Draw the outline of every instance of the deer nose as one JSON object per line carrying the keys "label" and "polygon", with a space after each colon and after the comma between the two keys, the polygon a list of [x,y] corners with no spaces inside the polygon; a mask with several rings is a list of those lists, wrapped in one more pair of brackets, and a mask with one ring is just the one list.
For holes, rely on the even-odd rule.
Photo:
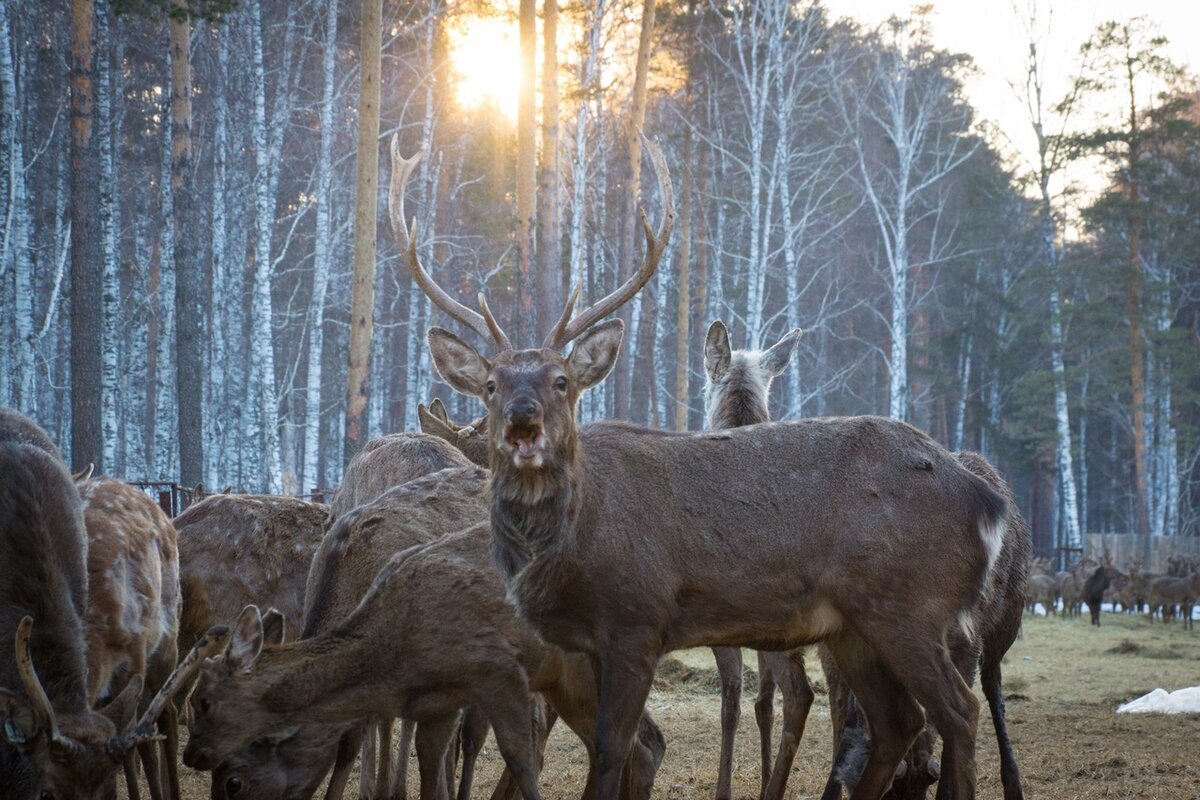
{"label": "deer nose", "polygon": [[510,424],[519,425],[528,425],[537,421],[541,411],[539,404],[533,399],[525,397],[515,399],[505,406],[505,418]]}

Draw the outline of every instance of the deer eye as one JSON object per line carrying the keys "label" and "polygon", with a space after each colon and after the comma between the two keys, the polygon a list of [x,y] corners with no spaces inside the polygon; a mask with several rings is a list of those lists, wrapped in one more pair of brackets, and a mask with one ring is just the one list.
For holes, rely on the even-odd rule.
{"label": "deer eye", "polygon": [[562,391],[566,391],[568,384],[567,378],[564,376],[559,376],[555,381],[555,386],[558,390]]}
{"label": "deer eye", "polygon": [[39,794],[39,800],[56,800],[56,796],[54,792],[50,790],[42,790]]}
{"label": "deer eye", "polygon": [[207,697],[202,697],[199,701],[199,710],[201,714],[206,714],[209,712],[211,704]]}
{"label": "deer eye", "polygon": [[495,393],[496,389],[496,382],[489,380],[486,385],[486,389],[489,396]]}
{"label": "deer eye", "polygon": [[242,786],[242,782],[240,778],[234,776],[227,779],[226,784],[226,792],[228,796],[233,797],[240,793]]}

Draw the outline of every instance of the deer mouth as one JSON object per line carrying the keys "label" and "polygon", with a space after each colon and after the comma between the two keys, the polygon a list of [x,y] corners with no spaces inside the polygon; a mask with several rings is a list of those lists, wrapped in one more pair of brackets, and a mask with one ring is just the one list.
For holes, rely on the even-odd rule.
{"label": "deer mouth", "polygon": [[546,442],[542,426],[535,424],[509,425],[505,433],[505,441],[512,452],[514,463],[519,467],[538,467],[542,465]]}

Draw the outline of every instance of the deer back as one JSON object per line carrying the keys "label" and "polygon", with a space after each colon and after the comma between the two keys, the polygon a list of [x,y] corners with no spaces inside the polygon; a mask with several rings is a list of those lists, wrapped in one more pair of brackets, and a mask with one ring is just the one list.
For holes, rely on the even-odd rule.
{"label": "deer back", "polygon": [[440,438],[419,433],[406,432],[387,435],[367,442],[348,464],[342,483],[331,500],[330,511],[334,519],[353,508],[373,500],[389,489],[419,477],[447,468],[469,466],[470,462],[458,449]]}
{"label": "deer back", "polygon": [[15,409],[0,406],[0,442],[10,442],[30,445],[44,451],[59,461],[63,461],[61,453],[49,436],[37,423]]}
{"label": "deer back", "polygon": [[294,498],[270,496],[221,494],[209,496],[185,510],[175,521],[181,546],[180,555],[182,610],[179,651],[185,653],[208,628],[234,618],[248,603],[278,608],[285,615],[289,639],[298,635],[302,618],[304,591],[310,564],[327,527],[328,507]]}

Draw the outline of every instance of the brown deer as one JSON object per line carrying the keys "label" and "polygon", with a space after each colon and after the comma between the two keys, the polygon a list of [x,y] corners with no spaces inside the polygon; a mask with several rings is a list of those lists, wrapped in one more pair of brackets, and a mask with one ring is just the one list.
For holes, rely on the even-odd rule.
{"label": "brown deer", "polygon": [[[647,149],[659,178],[665,218],[657,234],[643,216],[648,251],[642,265],[615,291],[573,317],[578,289],[539,349],[516,350],[483,301],[480,314],[465,308],[434,283],[416,256],[415,235],[408,236],[408,265],[416,282],[444,312],[497,346],[491,359],[447,330],[431,328],[428,341],[437,370],[453,389],[483,401],[488,411],[495,560],[518,610],[548,642],[592,658],[599,681],[597,798],[616,798],[622,770],[660,656],[674,649],[714,645],[786,650],[825,640],[870,722],[874,748],[854,798],[879,798],[928,714],[946,743],[940,792],[963,799],[975,796],[974,733],[979,704],[951,660],[944,637],[969,621],[1003,543],[1005,500],[928,436],[899,421],[871,417],[816,419],[696,434],[669,433],[621,423],[576,424],[580,393],[604,380],[614,364],[624,335],[621,320],[601,321],[635,295],[656,269],[673,226],[674,208],[664,157],[653,143]],[[391,198],[402,195],[407,168],[393,171]]]}
{"label": "brown deer", "polygon": [[[358,508],[335,523],[314,561],[306,606],[305,640],[325,635],[354,610],[379,568],[387,566],[393,554],[408,544],[426,542],[449,526],[487,518],[488,473],[473,467],[443,471],[393,489],[370,505]],[[457,538],[446,552],[439,543],[427,544],[421,559],[453,555],[453,561],[468,570],[442,585],[423,579],[404,594],[405,602],[421,610],[409,612],[387,606],[387,614],[373,624],[405,631],[405,620],[418,615],[432,625],[451,626],[441,634],[455,636],[460,643],[439,653],[436,643],[415,632],[375,654],[370,661],[352,661],[342,666],[358,674],[384,660],[390,670],[411,671],[410,678],[390,680],[383,698],[406,685],[404,681],[430,674],[420,666],[428,659],[440,659],[438,668],[470,672],[498,631],[512,631],[521,626],[504,600],[504,590],[491,565],[487,528],[475,528],[474,539]],[[262,740],[232,757],[214,775],[214,797],[220,788],[224,797],[283,798],[307,797],[319,781],[316,764],[330,765],[342,725],[325,734],[324,747],[319,746],[320,726],[306,725],[271,744]],[[565,655],[533,638],[522,639],[535,650],[523,651],[523,658],[536,663],[533,688],[545,692],[568,725],[587,742],[594,739],[596,689],[586,658]],[[453,716],[434,720],[417,734],[424,798],[438,789],[438,760],[453,726]],[[650,783],[663,751],[661,735],[648,716],[643,721],[639,745],[631,756],[629,773],[638,790],[631,797],[648,798]],[[479,573],[488,579],[477,587],[491,593],[485,606],[470,603],[470,596],[446,595],[446,585],[458,586],[465,581],[476,582]],[[289,768],[286,795],[264,790],[284,768]],[[306,770],[297,756],[308,753],[313,760]],[[236,779],[236,792],[229,792],[228,780]],[[464,782],[469,792],[469,777],[464,764]],[[348,768],[350,762],[339,755],[338,762]],[[371,709],[380,711],[381,699]],[[267,648],[264,658],[276,651]]]}
{"label": "brown deer", "polygon": [[[982,687],[990,709],[1000,757],[1001,777],[1005,800],[1020,800],[1023,796],[1020,775],[1007,730],[1002,682],[1002,660],[1019,633],[1023,611],[1033,535],[1014,500],[1009,486],[985,457],[972,451],[955,454],[961,464],[988,484],[1006,500],[1007,514],[1001,550],[978,604],[973,609],[970,625],[951,631],[948,638],[952,660],[968,684],[973,684],[977,667],[981,672]],[[823,800],[840,798],[842,782],[852,786],[869,753],[870,737],[854,729],[862,724],[855,703],[825,647],[821,647],[822,663],[826,673],[837,753]],[[892,800],[923,800],[929,785],[939,780],[941,764],[932,755],[937,733],[929,727],[917,739],[897,773],[890,791],[885,796]]]}
{"label": "brown deer", "polygon": [[[770,419],[768,398],[771,384],[786,366],[802,333],[799,329],[791,330],[774,345],[763,352],[731,349],[727,328],[721,321],[714,321],[708,330],[704,351],[706,377],[705,407],[707,426],[710,430],[721,430],[766,422]],[[761,766],[761,797],[765,800],[782,797],[811,703],[814,696],[805,671],[803,648],[787,652],[758,651],[759,688],[754,708],[760,736]],[[740,714],[742,656],[740,648],[718,647],[713,649],[720,677],[722,737],[716,794],[718,800],[730,799],[734,740]],[[775,686],[782,689],[784,716],[779,753],[772,770],[772,740]]]}
{"label": "brown deer", "polygon": [[142,677],[136,674],[114,698],[99,710],[89,706],[83,620],[87,609],[87,544],[80,496],[62,461],[41,446],[0,440],[0,577],[0,782],[10,797],[99,799],[114,796],[116,775],[136,747],[154,738],[153,724],[163,709],[163,694],[149,705],[137,725],[132,725],[142,688]]}
{"label": "brown deer", "polygon": [[1148,601],[1150,618],[1152,622],[1155,611],[1160,611],[1164,622],[1171,620],[1177,607],[1181,615],[1184,629],[1195,627],[1192,619],[1194,606],[1200,598],[1200,570],[1184,577],[1164,576],[1155,578],[1149,582]]}
{"label": "brown deer", "polygon": [[485,468],[489,466],[488,456],[486,417],[482,417],[468,424],[459,424],[450,420],[444,405],[440,399],[434,397],[428,408],[423,405],[418,405],[418,418],[422,432],[443,439],[456,447],[473,463]]}
{"label": "brown deer", "polygon": [[36,423],[16,409],[0,406],[0,442],[7,442],[25,444],[39,448],[60,461],[65,463],[59,449],[46,432]]}
{"label": "brown deer", "polygon": [[[163,510],[143,492],[105,475],[76,483],[82,502],[88,545],[88,605],[84,621],[88,675],[87,688],[88,702],[93,708],[115,696],[134,675],[141,676],[146,693],[142,710],[174,670],[178,657],[177,642],[180,614],[179,560],[176,530]],[[180,798],[178,767],[178,718],[173,704],[156,720],[164,738],[161,748],[149,741],[138,748],[152,800],[162,799],[164,779],[170,798]],[[127,796],[134,800],[140,795],[135,770],[126,769]]]}
{"label": "brown deer", "polygon": [[295,498],[264,495],[218,494],[192,504],[173,521],[183,544],[180,553],[180,580],[182,600],[179,652],[186,652],[211,627],[235,617],[248,604],[260,604],[280,609],[289,623],[288,638],[297,637],[303,609],[304,591],[310,564],[328,525],[328,507]]}
{"label": "brown deer", "polygon": [[406,432],[387,435],[367,442],[350,460],[341,485],[330,500],[330,512],[333,519],[358,506],[372,501],[389,489],[419,477],[447,468],[469,466],[469,462],[457,448],[437,437],[419,433]]}
{"label": "brown deer", "polygon": [[1051,569],[1049,560],[1045,558],[1036,558],[1030,564],[1030,574],[1026,589],[1026,597],[1029,613],[1035,613],[1037,603],[1042,603],[1046,615],[1057,615],[1058,582]]}
{"label": "brown deer", "polygon": [[1088,605],[1091,623],[1100,628],[1102,606],[1105,594],[1120,575],[1118,571],[1106,553],[1105,562],[1096,568],[1084,581],[1081,592],[1081,600]]}

